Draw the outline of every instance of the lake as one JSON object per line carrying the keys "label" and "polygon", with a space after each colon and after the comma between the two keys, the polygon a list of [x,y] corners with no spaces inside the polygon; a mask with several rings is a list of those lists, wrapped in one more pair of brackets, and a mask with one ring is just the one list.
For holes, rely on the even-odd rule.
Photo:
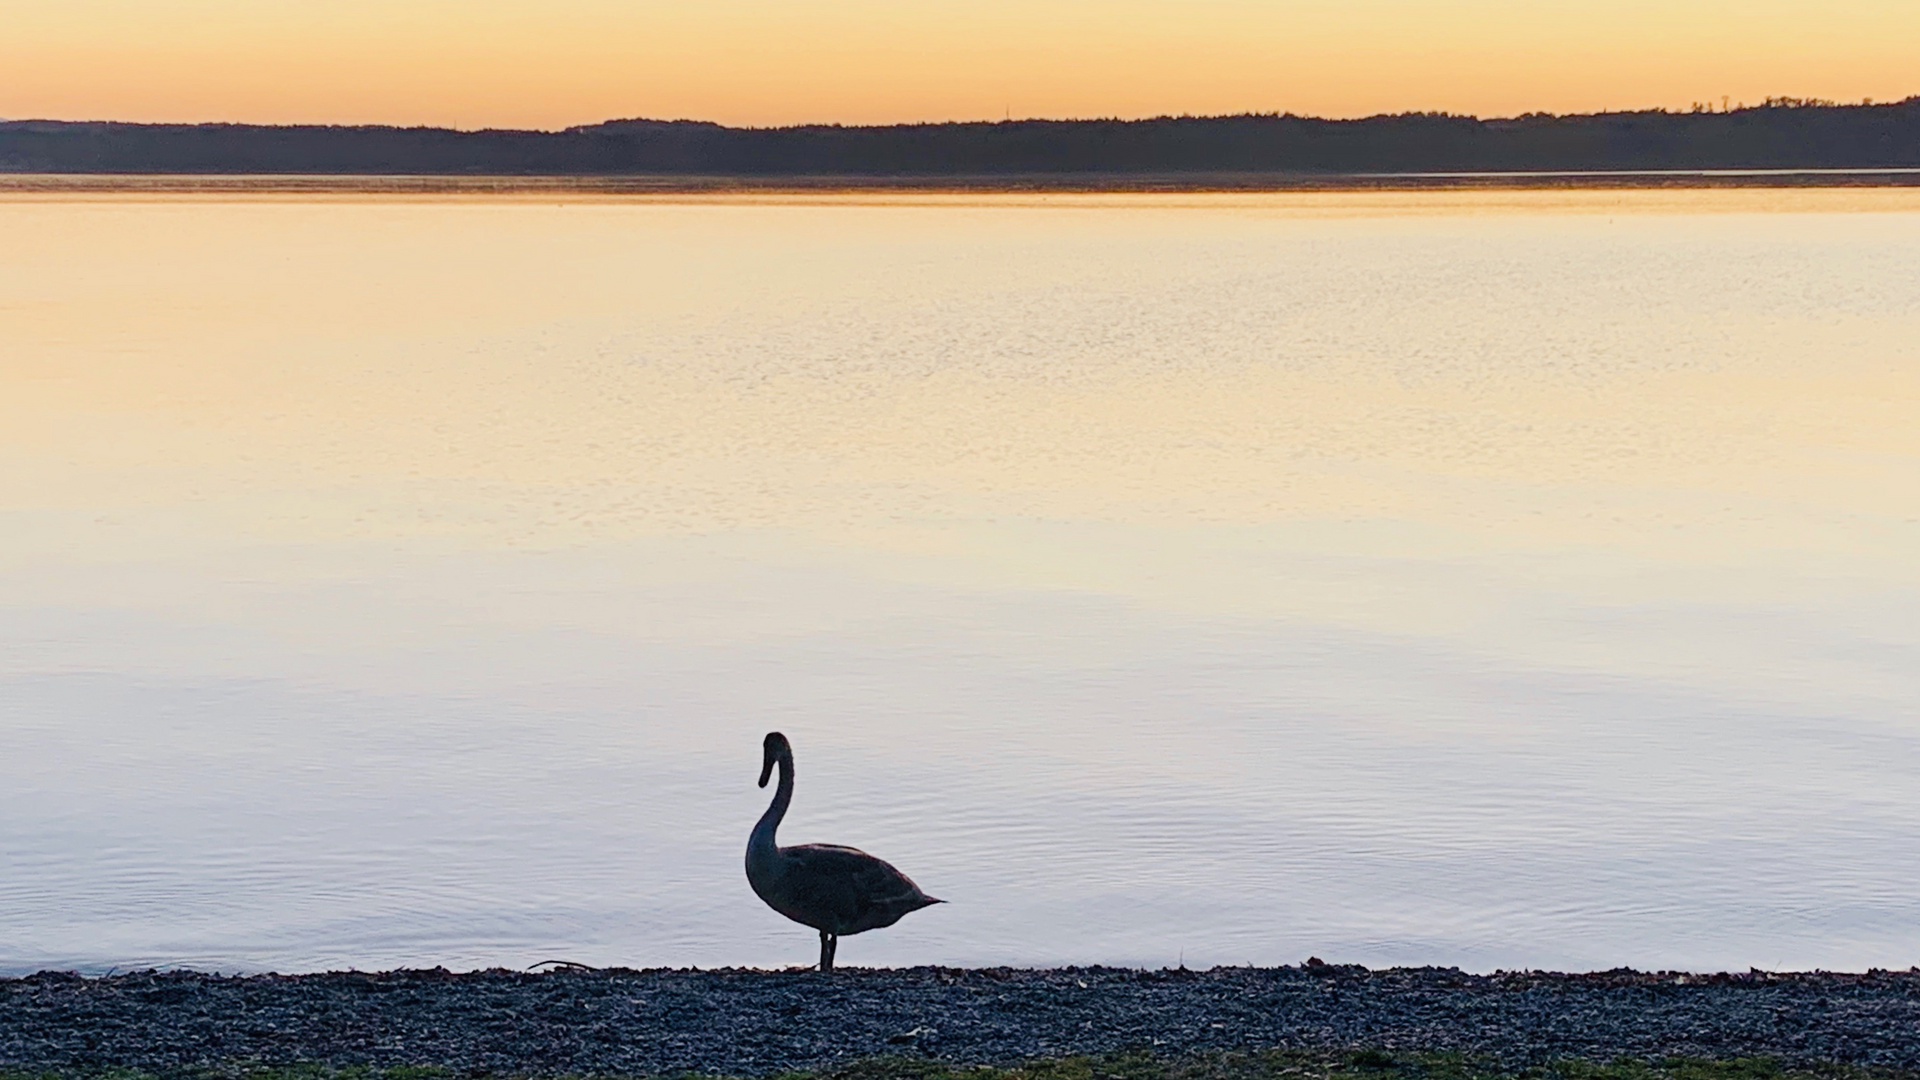
{"label": "lake", "polygon": [[1920,190],[1469,191],[1196,195],[849,194],[660,197],[0,190],[0,972],[183,965],[226,971],[433,966],[810,964],[817,939],[762,906],[741,873],[765,731],[793,739],[799,787],[781,840],[849,843],[889,859],[947,904],[840,944],[841,965],[1423,963],[1491,968],[1855,969],[1920,965]]}

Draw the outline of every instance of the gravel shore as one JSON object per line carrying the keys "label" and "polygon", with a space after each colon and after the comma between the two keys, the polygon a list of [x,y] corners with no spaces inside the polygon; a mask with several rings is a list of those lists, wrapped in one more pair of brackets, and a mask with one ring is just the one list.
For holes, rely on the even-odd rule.
{"label": "gravel shore", "polygon": [[132,1068],[153,1072],[239,1061],[442,1066],[473,1073],[652,1075],[685,1072],[750,1075],[908,1053],[967,1063],[1002,1063],[1030,1057],[1148,1048],[1163,1054],[1276,1047],[1460,1050],[1518,1067],[1564,1057],[1755,1056],[1920,1069],[1920,972],[1701,975],[1504,973],[1479,977],[1452,970],[1313,965],[1287,968],[1141,971],[1113,969],[844,969],[833,974],[739,970],[562,970],[545,973],[413,971],[229,977],[188,972],[146,972],[91,979],[56,972],[0,981],[0,1066],[22,1069]]}

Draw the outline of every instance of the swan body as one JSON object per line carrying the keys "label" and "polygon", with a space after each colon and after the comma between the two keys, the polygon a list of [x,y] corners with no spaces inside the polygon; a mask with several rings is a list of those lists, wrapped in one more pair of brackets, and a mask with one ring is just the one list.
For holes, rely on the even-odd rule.
{"label": "swan body", "polygon": [[758,785],[764,788],[777,767],[779,780],[775,795],[751,834],[745,861],[747,878],[754,891],[767,905],[788,918],[819,931],[821,942],[820,971],[831,971],[838,937],[893,925],[908,913],[943,901],[924,894],[912,880],[885,861],[854,848],[836,845],[814,844],[780,847],[776,842],[775,833],[791,801],[794,778],[792,748],[784,735],[776,731],[765,736],[763,766]]}

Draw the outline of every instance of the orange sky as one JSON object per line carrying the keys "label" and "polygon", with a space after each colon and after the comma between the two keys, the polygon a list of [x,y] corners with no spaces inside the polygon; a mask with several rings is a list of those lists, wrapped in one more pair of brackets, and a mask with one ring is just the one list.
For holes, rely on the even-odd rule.
{"label": "orange sky", "polygon": [[5,0],[0,3],[0,117],[167,121],[350,122],[553,128],[617,117],[684,117],[753,124],[1277,111],[1336,116],[1431,108],[1484,115],[1686,105],[1698,100],[1756,101],[1769,95],[1888,100],[1920,93],[1920,0],[895,0],[516,0]]}

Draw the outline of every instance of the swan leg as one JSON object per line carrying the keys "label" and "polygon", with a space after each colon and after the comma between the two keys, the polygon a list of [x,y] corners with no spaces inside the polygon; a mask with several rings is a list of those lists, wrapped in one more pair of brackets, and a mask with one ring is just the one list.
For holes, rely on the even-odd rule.
{"label": "swan leg", "polygon": [[832,972],[834,957],[837,947],[837,936],[822,930],[820,934],[821,946],[820,971],[825,972]]}

